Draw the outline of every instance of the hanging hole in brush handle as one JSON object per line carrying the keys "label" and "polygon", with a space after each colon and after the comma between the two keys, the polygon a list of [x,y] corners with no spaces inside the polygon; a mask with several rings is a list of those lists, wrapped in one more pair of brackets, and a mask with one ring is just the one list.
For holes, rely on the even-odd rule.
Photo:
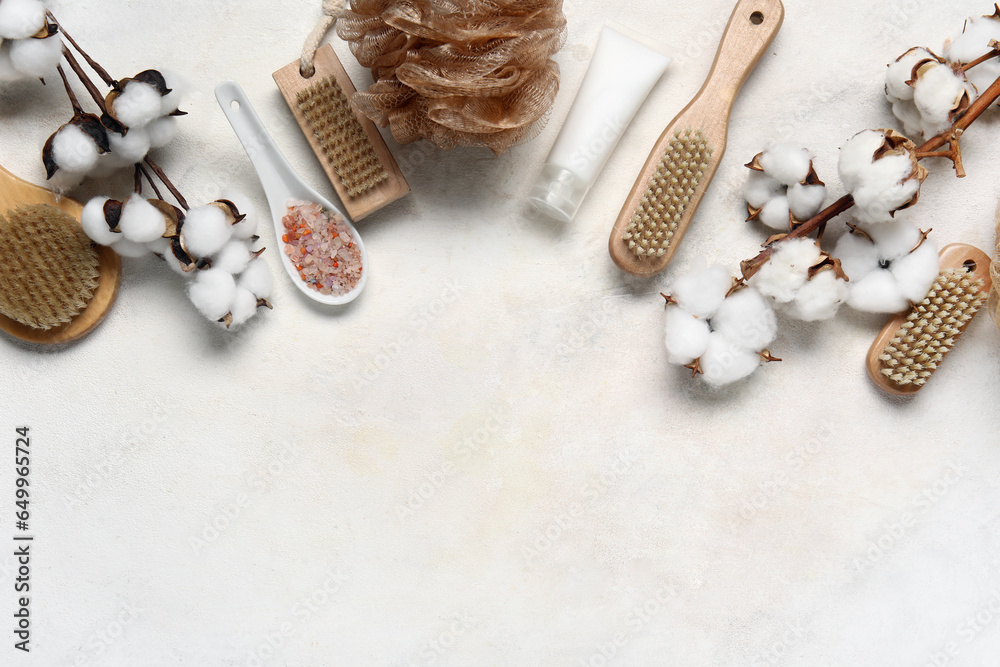
{"label": "hanging hole in brush handle", "polygon": [[780,0],[740,0],[734,9],[721,41],[707,86],[711,86],[711,94],[731,104],[735,99],[746,80],[774,39],[783,23],[784,8]]}

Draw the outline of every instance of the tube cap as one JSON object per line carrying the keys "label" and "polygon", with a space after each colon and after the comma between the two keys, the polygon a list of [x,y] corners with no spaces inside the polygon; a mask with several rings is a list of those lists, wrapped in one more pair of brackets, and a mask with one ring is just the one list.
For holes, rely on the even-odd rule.
{"label": "tube cap", "polygon": [[528,195],[528,199],[536,209],[548,216],[567,223],[573,220],[589,190],[588,185],[573,172],[554,164],[545,163],[536,182]]}

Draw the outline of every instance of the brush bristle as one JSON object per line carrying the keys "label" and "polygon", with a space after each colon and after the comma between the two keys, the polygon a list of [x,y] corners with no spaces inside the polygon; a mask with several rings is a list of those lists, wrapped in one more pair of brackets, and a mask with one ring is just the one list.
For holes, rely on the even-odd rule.
{"label": "brush bristle", "polygon": [[49,205],[42,204],[22,207],[0,216],[0,311],[9,318],[34,329],[47,330],[68,323],[86,308],[97,287],[100,274],[98,253],[76,220],[66,213]]}
{"label": "brush bristle", "polygon": [[982,279],[970,278],[970,274],[963,269],[948,269],[940,273],[927,298],[912,309],[906,320],[880,355],[881,373],[898,386],[913,385],[919,387],[924,385],[985,301],[984,283]]}
{"label": "brush bristle", "polygon": [[388,178],[388,173],[378,156],[370,139],[350,107],[349,101],[334,77],[330,77],[298,94],[297,102],[324,153],[351,197],[355,197],[371,189]]}
{"label": "brush bristle", "polygon": [[697,187],[709,165],[713,149],[701,131],[687,130],[683,133],[676,132],[648,185],[647,189],[639,206],[622,237],[630,249],[641,259],[662,257],[666,253]]}

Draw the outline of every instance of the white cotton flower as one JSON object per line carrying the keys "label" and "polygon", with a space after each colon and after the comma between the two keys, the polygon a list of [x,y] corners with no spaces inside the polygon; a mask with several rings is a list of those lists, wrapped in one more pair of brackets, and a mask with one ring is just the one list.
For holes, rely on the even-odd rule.
{"label": "white cotton flower", "polygon": [[918,63],[929,61],[939,61],[938,57],[926,48],[920,47],[913,47],[888,66],[886,77],[886,98],[891,104],[900,101],[911,101],[914,96],[914,89],[912,85],[914,77],[914,69]]}
{"label": "white cotton flower", "polygon": [[229,189],[222,192],[220,199],[227,200],[233,203],[244,219],[233,226],[233,237],[238,239],[247,240],[253,237],[256,233],[258,223],[254,205],[248,196],[236,190]]}
{"label": "white cotton flower", "polygon": [[144,128],[132,126],[124,136],[116,132],[107,131],[111,153],[116,156],[119,161],[127,165],[133,165],[143,161],[151,148],[150,137]]}
{"label": "white cotton flower", "polygon": [[760,154],[759,163],[765,173],[786,186],[805,181],[808,177],[812,167],[810,154],[808,150],[788,143],[779,143]]}
{"label": "white cotton flower", "polygon": [[892,109],[893,113],[902,124],[904,132],[907,136],[916,137],[922,136],[923,132],[923,120],[919,110],[915,106],[912,100],[901,100],[894,103]]}
{"label": "white cotton flower", "polygon": [[169,115],[177,111],[183,96],[187,88],[187,83],[179,73],[168,70],[159,70],[164,79],[166,87],[171,92],[161,97],[161,108],[160,113],[165,116]]}
{"label": "white cotton flower", "polygon": [[[864,130],[853,137],[842,147],[838,166],[842,182],[854,199],[857,219],[867,223],[879,223],[891,221],[895,212],[911,204],[916,198],[927,171],[916,161],[914,144],[891,130]],[[877,152],[882,156],[874,159]]]}
{"label": "white cotton flower", "polygon": [[0,0],[0,38],[16,40],[26,39],[39,32],[45,25],[45,8],[39,0]]}
{"label": "white cotton flower", "polygon": [[87,174],[96,166],[99,156],[99,148],[92,137],[75,124],[69,123],[60,128],[52,138],[51,150],[53,159],[60,169]]}
{"label": "white cotton flower", "polygon": [[226,216],[218,207],[211,205],[205,205],[190,209],[187,214],[182,229],[184,244],[188,251],[197,257],[208,257],[220,251],[232,236],[232,226]]}
{"label": "white cotton flower", "polygon": [[151,250],[143,243],[138,243],[125,238],[122,234],[111,246],[117,254],[123,257],[134,258],[140,258],[149,254]]}
{"label": "white cotton flower", "polygon": [[247,268],[239,277],[238,283],[240,287],[248,290],[261,299],[265,299],[269,298],[273,289],[274,283],[273,275],[267,262],[263,257],[258,257],[250,262]]}
{"label": "white cotton flower", "polygon": [[208,319],[214,321],[221,319],[230,312],[236,293],[236,284],[232,274],[216,269],[207,269],[199,272],[188,288],[189,298],[198,310]]}
{"label": "white cotton flower", "polygon": [[733,383],[750,375],[761,365],[761,357],[759,352],[744,348],[724,336],[718,335],[711,335],[706,352],[700,357],[699,363],[703,378],[710,386],[718,387]]}
{"label": "white cotton flower", "polygon": [[81,184],[88,174],[81,172],[76,172],[65,169],[59,169],[51,178],[47,180],[47,184],[50,189],[60,194],[65,193]]}
{"label": "white cotton flower", "polygon": [[161,95],[152,85],[134,80],[125,84],[120,95],[115,98],[113,104],[114,115],[117,120],[130,129],[143,127],[161,116]]}
{"label": "white cotton flower", "polygon": [[741,289],[725,299],[711,319],[711,327],[717,332],[743,348],[757,352],[763,350],[775,340],[778,330],[777,319],[773,309],[755,288]]}
{"label": "white cotton flower", "polygon": [[790,215],[799,221],[804,221],[814,216],[821,208],[826,194],[825,185],[816,178],[808,150],[791,144],[778,144],[756,156],[749,166],[751,173],[744,189],[744,193],[751,219],[757,219],[769,227],[778,231],[788,231],[791,224]]}
{"label": "white cotton flower", "polygon": [[[966,23],[963,33],[954,39],[945,43],[944,56],[949,62],[965,64],[973,62],[990,51],[990,40],[1000,40],[1000,21],[993,15],[972,19]],[[1000,76],[1000,60],[994,58],[980,64],[966,72],[967,79],[982,93]]]}
{"label": "white cotton flower", "polygon": [[247,267],[252,258],[252,254],[246,242],[241,240],[232,240],[212,259],[212,266],[235,275],[242,273]]}
{"label": "white cotton flower", "polygon": [[794,299],[798,290],[805,284],[809,277],[809,270],[821,260],[822,252],[813,240],[804,238],[780,242],[770,258],[750,280],[750,284],[763,294],[780,303],[788,303]]}
{"label": "white cotton flower", "polygon": [[832,319],[837,313],[841,305],[846,302],[849,294],[849,284],[837,276],[833,270],[826,270],[819,273],[808,281],[797,291],[794,299],[783,305],[783,313],[795,319],[808,322]]}
{"label": "white cotton flower", "polygon": [[690,365],[706,351],[711,330],[707,320],[696,317],[679,307],[674,306],[666,308],[665,329],[665,342],[668,354],[668,362],[677,365]]}
{"label": "white cotton flower", "polygon": [[12,82],[24,78],[24,73],[15,68],[10,57],[10,41],[0,39],[0,82]]}
{"label": "white cotton flower", "polygon": [[953,122],[952,113],[961,107],[964,99],[967,104],[976,98],[976,92],[968,82],[948,65],[938,65],[927,69],[915,83],[913,101],[923,121],[923,138],[928,139],[950,128]]}
{"label": "white cotton flower", "polygon": [[671,297],[687,312],[697,317],[707,318],[713,314],[725,298],[727,293],[732,287],[733,283],[731,275],[727,269],[720,265],[713,265],[687,273],[675,279],[670,288]]}
{"label": "white cotton flower", "polygon": [[258,302],[257,298],[253,293],[246,289],[238,287],[235,294],[230,312],[232,316],[232,327],[236,327],[241,325],[250,319],[256,314],[258,307]]}
{"label": "white cotton flower", "polygon": [[171,241],[167,238],[160,237],[146,243],[146,245],[150,251],[161,256],[165,256],[171,254]]}
{"label": "white cotton flower", "polygon": [[885,224],[868,226],[859,229],[873,238],[870,242],[862,233],[845,234],[836,245],[834,255],[840,259],[842,268],[850,279],[847,305],[864,312],[893,313],[905,311],[912,302],[919,302],[926,296],[939,271],[939,261],[936,245],[929,239],[925,239],[918,229],[906,222],[895,221]]}
{"label": "white cotton flower", "polygon": [[27,39],[17,40],[11,43],[9,52],[11,64],[16,69],[29,76],[37,78],[44,78],[57,75],[56,68],[62,58],[62,42],[60,36],[58,34],[42,39]]}
{"label": "white cotton flower", "polygon": [[163,257],[168,267],[174,272],[186,279],[193,278],[199,272],[194,270],[186,271],[184,267],[174,254],[171,247],[171,251],[167,253],[163,253]]}
{"label": "white cotton flower", "polygon": [[166,116],[152,121],[146,126],[145,131],[149,139],[150,148],[160,148],[170,143],[176,135],[178,130],[177,119],[173,117]]}
{"label": "white cotton flower", "polygon": [[119,224],[119,228],[127,240],[137,243],[150,243],[161,237],[166,232],[166,220],[162,212],[139,195],[132,195],[124,203]]}
{"label": "white cotton flower", "polygon": [[91,240],[100,245],[109,246],[122,237],[120,233],[112,232],[107,223],[104,207],[109,198],[106,197],[94,197],[88,201],[81,213],[81,224],[84,231]]}

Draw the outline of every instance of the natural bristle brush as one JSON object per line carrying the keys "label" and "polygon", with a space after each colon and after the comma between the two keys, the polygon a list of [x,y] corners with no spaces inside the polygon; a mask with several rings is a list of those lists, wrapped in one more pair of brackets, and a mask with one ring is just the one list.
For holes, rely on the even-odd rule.
{"label": "natural bristle brush", "polygon": [[331,45],[327,44],[315,52],[314,71],[310,77],[303,76],[299,60],[274,73],[273,77],[294,116],[351,218],[357,221],[409,193],[410,189],[408,184],[374,123],[351,108],[350,101],[356,90]]}
{"label": "natural bristle brush", "polygon": [[700,91],[668,126],[655,145],[620,212],[609,241],[609,249],[612,259],[622,270],[637,276],[651,276],[660,272],[669,264],[695,213],[719,165],[725,151],[729,118],[734,103],[744,83],[776,35],[783,21],[784,9],[780,0],[741,0],[735,7],[722,39],[711,71]]}
{"label": "natural bristle brush", "polygon": [[951,244],[940,251],[940,272],[927,297],[920,303],[913,306],[909,313],[897,315],[887,324],[873,344],[867,356],[867,369],[870,377],[877,386],[887,392],[898,395],[910,395],[921,389],[965,330],[972,319],[985,303],[992,284],[990,273],[990,258],[980,250],[967,244]]}

